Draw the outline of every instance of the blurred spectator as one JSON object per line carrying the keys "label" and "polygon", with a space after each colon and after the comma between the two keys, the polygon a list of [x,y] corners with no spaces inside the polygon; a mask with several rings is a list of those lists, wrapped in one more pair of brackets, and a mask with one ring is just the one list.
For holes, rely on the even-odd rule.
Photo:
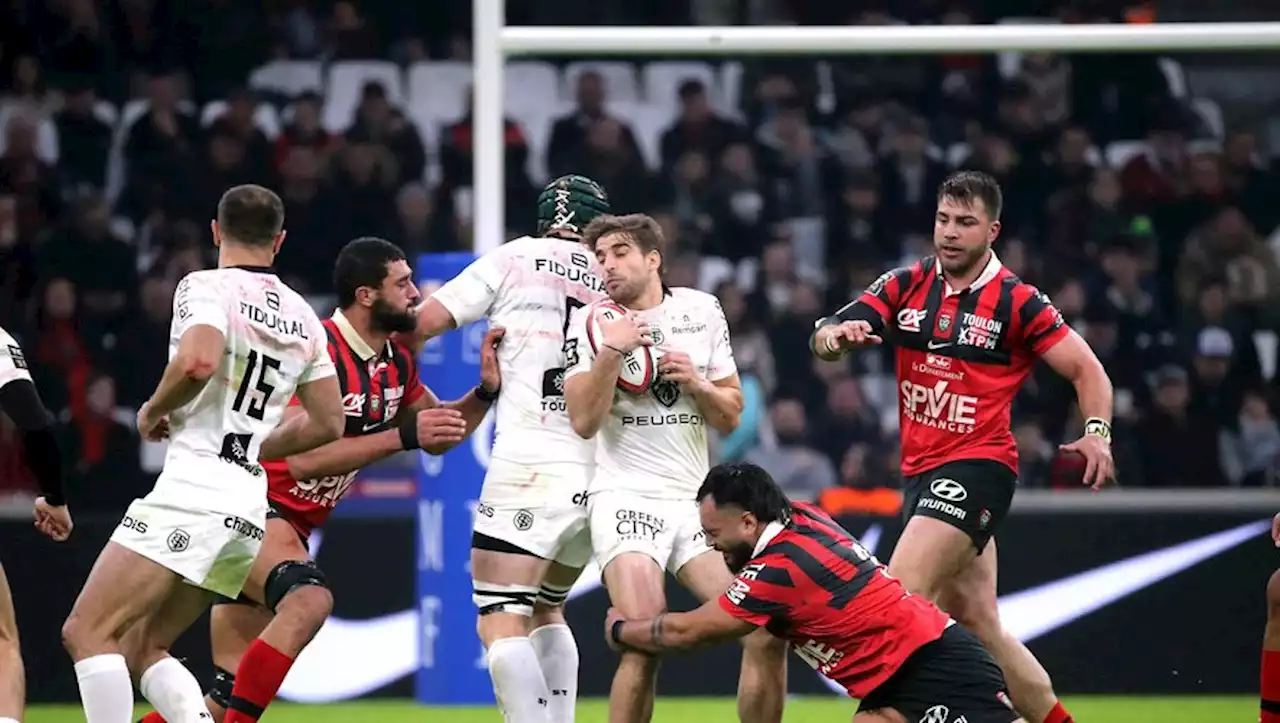
{"label": "blurred spectator", "polygon": [[909,224],[918,219],[928,218],[932,216],[936,199],[936,190],[946,176],[946,169],[941,162],[931,159],[927,154],[929,141],[927,123],[923,118],[915,117],[904,122],[893,136],[890,149],[878,167],[883,196],[882,202],[891,219]]}
{"label": "blurred spectator", "polygon": [[[1148,484],[1165,487],[1221,486],[1225,482],[1216,441],[1218,437],[1218,425],[1215,419],[1207,415],[1194,413],[1190,408],[1190,391],[1186,371],[1174,366],[1166,366],[1157,373],[1153,397],[1154,407],[1138,425],[1136,433],[1142,460],[1143,480]],[[1142,482],[1134,479],[1129,484]]]}
{"label": "blurred spectator", "polygon": [[1256,389],[1245,393],[1235,426],[1224,429],[1220,437],[1221,456],[1224,472],[1230,483],[1237,486],[1258,487],[1275,485],[1277,471],[1280,467],[1280,428],[1264,394]]}
{"label": "blurred spectator", "polygon": [[401,185],[422,178],[426,162],[426,153],[417,130],[399,109],[394,108],[388,99],[386,90],[379,82],[365,83],[353,122],[346,132],[346,138],[349,143],[364,143],[377,144],[387,149],[396,163],[396,185]]}
{"label": "blurred spectator", "polygon": [[37,142],[38,118],[25,110],[12,115],[4,129],[6,140],[4,151],[0,158],[0,193],[12,195],[16,201],[19,234],[25,238],[33,238],[39,230],[55,223],[61,210],[60,183],[55,169],[37,154]]}
{"label": "blurred spectator", "polygon": [[[271,27],[267,20],[264,5],[233,0],[206,0],[200,3],[193,3],[185,14],[181,26],[184,33],[198,50],[189,60],[195,98],[202,103],[223,97],[233,101],[245,93],[238,88],[253,70],[268,58],[269,35]],[[259,149],[250,143],[250,152],[257,153]]]}
{"label": "blurred spectator", "polygon": [[137,292],[137,262],[134,248],[116,236],[111,227],[109,206],[101,196],[85,196],[74,203],[72,217],[66,226],[53,232],[40,246],[37,253],[40,278],[50,279],[60,276],[67,279],[78,291],[82,312],[104,321],[123,315],[127,310],[128,303]]}
{"label": "blurred spectator", "polygon": [[281,180],[280,193],[287,210],[286,228],[288,236],[276,260],[276,266],[283,278],[298,282],[302,290],[314,293],[331,288],[330,267],[342,244],[351,239],[341,235],[352,229],[334,227],[338,223],[340,203],[335,191],[322,180],[318,151],[301,144],[291,148],[286,154],[280,170]]}
{"label": "blurred spectator", "polygon": [[173,179],[195,177],[201,157],[199,142],[200,132],[198,121],[179,106],[178,81],[174,75],[162,74],[151,78],[147,84],[147,108],[128,129],[123,151],[127,176],[124,204],[126,212],[137,224],[154,208],[181,212],[189,203],[179,185],[173,183]]}
{"label": "blurred spectator", "polygon": [[[461,203],[463,199],[454,195],[463,189],[467,189],[465,200],[471,201],[473,140],[473,96],[469,88],[467,94],[467,112],[464,118],[443,128],[440,139],[439,156],[443,179],[439,190],[443,194],[441,208],[447,208],[469,224],[472,217],[471,203]],[[529,225],[529,208],[536,199],[536,192],[526,170],[529,148],[524,130],[516,121],[504,117],[504,157],[506,224],[508,229],[522,229]],[[611,203],[618,204],[615,194],[610,190]]]}
{"label": "blurred spectator", "polygon": [[22,236],[18,223],[17,198],[11,194],[0,194],[0,291],[5,292],[0,295],[0,325],[12,331],[20,322],[25,321],[22,306],[28,299],[35,284],[35,263],[33,249],[29,239]]}
{"label": "blurred spectator", "polygon": [[720,302],[731,332],[731,344],[738,365],[751,368],[763,387],[765,394],[772,394],[778,382],[775,363],[768,337],[759,324],[759,314],[749,308],[747,298],[733,281],[725,281],[716,286],[715,293]]}
{"label": "blurred spectator", "polygon": [[746,460],[762,467],[769,472],[790,499],[797,501],[816,501],[821,493],[837,484],[837,475],[830,459],[810,446],[804,406],[798,399],[783,398],[774,402],[771,411],[771,421],[776,444],[771,446],[760,446],[747,453]]}
{"label": "blurred spectator", "polygon": [[33,341],[34,353],[30,354],[36,361],[31,371],[47,408],[55,412],[67,408],[78,408],[84,404],[84,394],[92,365],[90,340],[92,331],[84,329],[79,312],[76,290],[72,282],[64,278],[53,278],[44,287],[42,303],[36,314]]}
{"label": "blurred spectator", "polygon": [[1054,447],[1045,437],[1044,432],[1038,423],[1028,420],[1014,425],[1013,432],[1018,454],[1018,485],[1028,488],[1040,488],[1049,486],[1053,458],[1057,452]]}
{"label": "blurred spectator", "polygon": [[1261,312],[1267,318],[1274,318],[1273,305],[1280,290],[1280,269],[1273,254],[1237,208],[1228,207],[1193,232],[1187,239],[1178,270],[1178,291],[1183,304],[1193,304],[1198,289],[1207,278],[1226,278],[1232,303],[1252,312]]}
{"label": "blurred spectator", "polygon": [[841,377],[827,384],[828,391],[825,409],[817,419],[821,422],[813,426],[823,431],[813,434],[813,441],[816,447],[830,458],[834,464],[839,464],[849,448],[856,444],[867,444],[878,447],[882,441],[878,416],[867,405],[859,382],[851,377]]}
{"label": "blurred spectator", "polygon": [[[565,158],[565,169],[584,174],[594,179],[606,188],[613,209],[647,208],[654,197],[653,181],[648,169],[633,142],[628,143],[626,126],[614,118],[606,117],[589,124],[583,145]],[[672,247],[677,238],[669,237]]]}
{"label": "blurred spectator", "polygon": [[871,445],[857,444],[850,447],[841,460],[839,484],[820,492],[818,500],[821,507],[831,515],[872,515],[895,517],[900,514],[902,506],[902,495],[898,489],[883,485],[882,478],[874,468],[878,462],[874,459]]}
{"label": "blurred spectator", "polygon": [[38,58],[33,55],[21,55],[15,62],[7,91],[0,99],[0,116],[19,111],[32,112],[38,120],[50,110],[48,92]]}
{"label": "blurred spectator", "polygon": [[96,89],[103,79],[102,75],[110,60],[108,29],[104,24],[95,0],[66,0],[49,6],[52,13],[51,23],[50,44],[46,51],[46,66],[52,79],[70,85],[82,83]]}
{"label": "blurred spectator", "polygon": [[398,228],[391,238],[413,259],[420,253],[453,251],[458,250],[450,221],[436,213],[433,199],[423,184],[415,182],[401,188],[396,198]]}
{"label": "blurred spectator", "polygon": [[321,122],[322,99],[314,93],[308,92],[298,97],[291,106],[293,118],[282,130],[276,140],[274,158],[276,171],[280,171],[291,150],[299,147],[308,148],[323,155],[334,148],[338,138],[325,130]]}
{"label": "blurred spectator", "polygon": [[1230,423],[1236,416],[1244,389],[1252,380],[1242,378],[1234,362],[1236,353],[1234,342],[1229,332],[1223,328],[1210,326],[1202,328],[1196,335],[1195,350],[1192,360],[1191,413],[1205,416],[1223,424]]}
{"label": "blurred spectator", "polygon": [[376,58],[381,49],[377,31],[362,17],[356,3],[349,0],[339,0],[333,4],[333,10],[328,25],[328,48],[330,57],[336,60],[359,60]]}
{"label": "blurred spectator", "polygon": [[235,139],[242,147],[245,160],[245,172],[252,178],[260,182],[267,182],[270,173],[274,170],[271,163],[271,143],[255,121],[259,102],[256,96],[251,90],[244,88],[236,88],[226,97],[227,105],[226,110],[214,120],[208,129],[208,134],[213,137],[223,136]]}
{"label": "blurred spectator", "polygon": [[693,151],[700,152],[711,158],[719,158],[725,147],[743,137],[742,130],[735,124],[717,114],[712,108],[706,87],[699,80],[687,80],[680,85],[678,92],[680,109],[676,121],[661,135],[661,157],[663,173],[669,173],[686,153]]}
{"label": "blurred spectator", "polygon": [[702,254],[725,259],[735,264],[749,258],[758,258],[768,237],[768,226],[777,217],[776,203],[764,177],[760,173],[751,146],[745,143],[735,143],[726,147],[719,160],[719,167],[713,169],[710,209],[712,225],[716,232],[703,239]]}
{"label": "blurred spectator", "polygon": [[1070,102],[1071,64],[1065,57],[1045,52],[1033,52],[1023,54],[1019,79],[1028,89],[1035,111],[1047,126],[1056,127],[1068,120],[1071,110]]}
{"label": "blurred spectator", "polygon": [[113,368],[119,398],[122,403],[136,408],[149,398],[163,372],[167,359],[173,295],[175,283],[161,275],[150,275],[142,283],[140,293],[140,313],[117,332],[117,344],[114,355],[117,361]]}
{"label": "blurred spectator", "polygon": [[1147,138],[1147,146],[1124,165],[1121,175],[1125,198],[1142,210],[1150,210],[1158,204],[1175,201],[1185,190],[1184,179],[1189,158],[1186,133],[1183,125],[1177,120],[1165,117],[1153,124]]}
{"label": "blurred spectator", "polygon": [[70,459],[77,460],[67,472],[71,503],[80,511],[121,513],[136,497],[147,493],[149,486],[139,467],[139,439],[131,428],[115,418],[116,399],[115,382],[108,376],[97,374],[89,380],[83,407],[73,410],[67,422],[62,425],[60,446]]}
{"label": "blurred spectator", "polygon": [[[574,111],[556,120],[553,125],[547,150],[547,168],[550,175],[556,177],[576,172],[584,157],[590,157],[589,138],[593,128],[600,122],[607,119],[615,121],[618,125],[619,145],[625,147],[628,156],[632,159],[642,159],[641,152],[632,130],[624,121],[608,113],[605,104],[607,93],[604,80],[600,74],[594,71],[587,71],[578,76],[575,92],[577,105]],[[612,192],[612,187],[606,184],[606,188]]]}
{"label": "blurred spectator", "polygon": [[95,107],[98,99],[92,87],[84,80],[83,84],[72,87],[66,95],[63,107],[53,118],[58,135],[59,155],[57,167],[65,185],[72,187],[83,185],[100,192],[106,184],[107,168],[113,133],[111,126],[98,117]]}

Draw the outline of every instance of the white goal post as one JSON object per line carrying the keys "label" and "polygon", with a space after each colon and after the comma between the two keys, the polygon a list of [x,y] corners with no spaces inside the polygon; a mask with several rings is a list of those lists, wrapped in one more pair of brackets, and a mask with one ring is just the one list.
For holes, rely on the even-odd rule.
{"label": "white goal post", "polygon": [[558,56],[660,54],[716,55],[805,54],[933,54],[1044,50],[1083,52],[1280,50],[1280,23],[1201,23],[789,27],[509,27],[505,25],[504,0],[473,0],[474,111],[473,124],[474,251],[478,256],[505,242],[504,151],[501,143],[503,118],[503,70],[506,58],[513,55]]}

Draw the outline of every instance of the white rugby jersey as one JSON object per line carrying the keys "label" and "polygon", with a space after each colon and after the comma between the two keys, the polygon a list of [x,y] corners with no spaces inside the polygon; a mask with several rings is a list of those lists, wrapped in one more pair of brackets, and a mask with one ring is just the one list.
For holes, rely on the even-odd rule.
{"label": "white rugby jersey", "polygon": [[0,327],[0,388],[14,381],[21,380],[31,381],[31,377],[26,359],[22,349],[14,337],[5,330]]}
{"label": "white rugby jersey", "polygon": [[[684,394],[677,383],[658,379],[647,392],[639,396],[616,390],[610,414],[597,435],[596,471],[589,490],[620,490],[647,497],[692,500],[709,469],[709,454],[706,422],[692,397]],[[729,328],[717,298],[709,294],[688,288],[672,288],[657,308],[634,312],[638,318],[648,323],[653,336],[655,360],[665,351],[681,351],[689,356],[699,374],[714,383],[738,373],[729,340]],[[570,324],[568,354],[571,364],[566,374],[570,377],[590,370],[595,357],[585,332],[589,308],[576,311]]]}
{"label": "white rugby jersey", "polygon": [[461,327],[485,317],[507,331],[498,350],[503,379],[502,392],[496,404],[493,458],[521,464],[556,463],[591,463],[594,444],[575,435],[568,420],[563,393],[566,333],[570,311],[605,297],[603,282],[596,271],[596,262],[580,242],[553,238],[520,237],[501,246],[479,258],[433,294]]}
{"label": "white rugby jersey", "polygon": [[[236,468],[252,471],[265,491],[265,477],[256,468],[261,441],[279,424],[297,386],[337,374],[327,350],[327,336],[315,313],[305,299],[277,278],[268,267],[228,267],[194,272],[182,278],[175,292],[169,347],[170,360],[176,354],[181,337],[191,328],[202,324],[218,329],[226,339],[226,351],[212,379],[191,402],[170,414],[170,439],[161,481],[169,478],[202,488],[211,494],[237,489],[228,481],[244,479]],[[209,479],[212,469],[220,470],[216,478]]]}

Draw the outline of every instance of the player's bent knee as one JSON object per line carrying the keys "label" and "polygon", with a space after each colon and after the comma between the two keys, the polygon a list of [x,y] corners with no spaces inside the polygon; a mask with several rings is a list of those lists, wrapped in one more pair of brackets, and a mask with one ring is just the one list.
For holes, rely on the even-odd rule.
{"label": "player's bent knee", "polygon": [[285,561],[272,569],[264,586],[264,601],[269,610],[278,612],[277,608],[286,597],[290,598],[290,612],[313,620],[318,619],[317,628],[332,611],[332,596],[328,589],[327,580],[323,572],[311,561]]}
{"label": "player's bent knee", "polygon": [[772,663],[779,661],[785,661],[788,648],[788,643],[784,640],[773,635],[761,627],[740,639],[744,650],[744,656],[747,656]]}

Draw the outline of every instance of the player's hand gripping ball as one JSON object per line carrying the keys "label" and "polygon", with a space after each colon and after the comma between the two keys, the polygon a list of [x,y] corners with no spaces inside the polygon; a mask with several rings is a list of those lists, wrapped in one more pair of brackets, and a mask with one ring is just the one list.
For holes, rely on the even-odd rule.
{"label": "player's hand gripping ball", "polygon": [[587,322],[587,338],[594,354],[598,355],[602,349],[611,348],[622,355],[621,368],[617,382],[618,388],[632,394],[641,394],[648,390],[656,375],[655,357],[651,348],[653,343],[647,323],[638,320],[622,307],[612,302],[604,302],[592,307]]}

